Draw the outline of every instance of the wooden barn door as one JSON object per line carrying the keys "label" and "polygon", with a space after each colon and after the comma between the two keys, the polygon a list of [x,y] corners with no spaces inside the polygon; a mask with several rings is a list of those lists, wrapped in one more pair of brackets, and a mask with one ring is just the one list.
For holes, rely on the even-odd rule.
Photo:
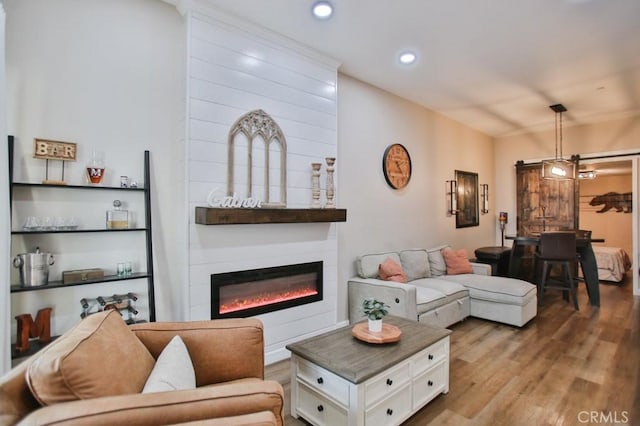
{"label": "wooden barn door", "polygon": [[[542,179],[541,174],[542,163],[525,164],[521,160],[516,164],[517,186],[517,235],[531,235],[545,231],[578,229],[578,215],[579,187],[577,179],[567,180],[558,180]],[[578,170],[578,159],[574,158],[576,165],[575,170]]]}

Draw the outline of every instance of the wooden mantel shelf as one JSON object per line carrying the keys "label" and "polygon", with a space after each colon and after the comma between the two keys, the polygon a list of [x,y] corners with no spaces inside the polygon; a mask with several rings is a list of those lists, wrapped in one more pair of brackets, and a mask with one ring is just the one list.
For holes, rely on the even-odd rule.
{"label": "wooden mantel shelf", "polygon": [[205,225],[249,224],[276,223],[302,223],[325,222],[346,222],[346,209],[317,209],[259,208],[255,209],[245,208],[222,208],[196,207],[195,223]]}

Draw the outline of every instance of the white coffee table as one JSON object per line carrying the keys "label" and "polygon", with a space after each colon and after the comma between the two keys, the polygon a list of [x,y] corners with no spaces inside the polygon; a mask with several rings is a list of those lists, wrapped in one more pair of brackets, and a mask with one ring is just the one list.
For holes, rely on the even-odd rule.
{"label": "white coffee table", "polygon": [[291,416],[303,418],[314,425],[396,425],[401,423],[441,393],[447,393],[449,389],[449,338],[450,330],[433,327],[396,317],[388,316],[383,321],[401,328],[402,334],[399,342],[384,344],[373,344],[360,341],[352,336],[350,326],[326,333],[286,346],[292,353]]}

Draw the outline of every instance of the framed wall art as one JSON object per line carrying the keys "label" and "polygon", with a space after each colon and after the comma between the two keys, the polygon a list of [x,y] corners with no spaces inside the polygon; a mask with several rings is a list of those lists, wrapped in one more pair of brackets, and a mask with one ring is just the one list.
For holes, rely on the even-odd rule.
{"label": "framed wall art", "polygon": [[466,227],[479,226],[478,184],[478,173],[455,170],[455,179],[457,183],[457,201],[456,228],[462,228]]}

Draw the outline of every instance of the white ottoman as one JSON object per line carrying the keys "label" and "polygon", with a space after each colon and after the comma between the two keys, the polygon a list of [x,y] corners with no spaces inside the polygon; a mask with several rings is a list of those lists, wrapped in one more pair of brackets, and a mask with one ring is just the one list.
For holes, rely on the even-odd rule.
{"label": "white ottoman", "polygon": [[444,276],[438,278],[463,284],[469,290],[470,304],[470,315],[476,317],[521,327],[537,315],[537,289],[535,285],[522,280],[504,277],[465,274]]}

